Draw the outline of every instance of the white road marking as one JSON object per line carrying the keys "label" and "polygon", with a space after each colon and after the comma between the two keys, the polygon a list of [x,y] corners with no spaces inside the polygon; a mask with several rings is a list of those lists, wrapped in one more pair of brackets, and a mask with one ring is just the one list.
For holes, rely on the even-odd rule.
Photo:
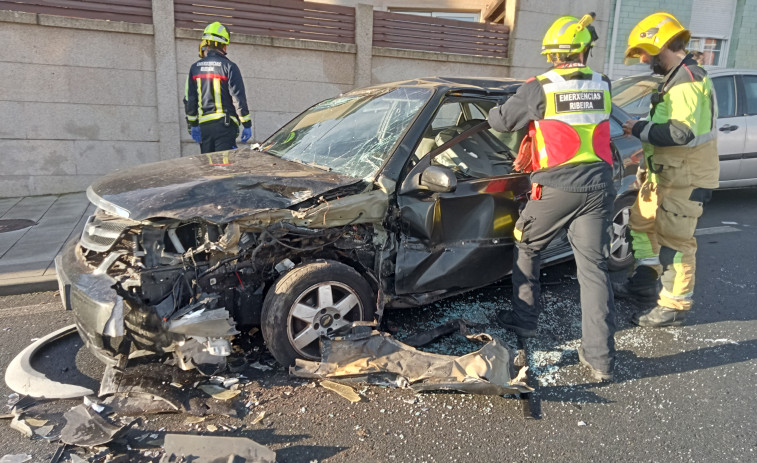
{"label": "white road marking", "polygon": [[698,229],[695,231],[694,236],[698,236],[716,234],[736,232],[740,232],[741,230],[737,228],[729,226],[722,226],[718,227],[713,227]]}

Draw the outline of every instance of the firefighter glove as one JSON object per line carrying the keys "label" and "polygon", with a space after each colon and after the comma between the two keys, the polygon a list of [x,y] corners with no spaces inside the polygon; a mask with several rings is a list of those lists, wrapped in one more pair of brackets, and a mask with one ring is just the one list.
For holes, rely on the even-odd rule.
{"label": "firefighter glove", "polygon": [[201,134],[200,127],[198,126],[192,126],[190,129],[190,133],[192,137],[193,140],[198,143],[201,143]]}
{"label": "firefighter glove", "polygon": [[241,137],[241,141],[242,143],[246,143],[252,136],[251,128],[245,127],[242,131]]}

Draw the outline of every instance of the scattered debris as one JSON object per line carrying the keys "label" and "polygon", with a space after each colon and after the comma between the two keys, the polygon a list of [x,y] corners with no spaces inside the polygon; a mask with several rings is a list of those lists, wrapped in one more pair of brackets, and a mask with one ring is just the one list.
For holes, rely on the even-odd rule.
{"label": "scattered debris", "polygon": [[335,392],[344,398],[354,403],[361,401],[361,396],[354,391],[354,389],[346,385],[341,384],[326,380],[321,382],[321,386],[324,388]]}
{"label": "scattered debris", "polygon": [[88,397],[84,397],[83,400],[83,404],[91,408],[96,412],[98,413],[102,413],[104,411],[105,407],[92,400]]}
{"label": "scattered debris", "polygon": [[212,424],[208,424],[206,427],[209,432],[216,432],[218,429],[218,427]]}
{"label": "scattered debris", "polygon": [[205,463],[218,461],[239,463],[246,462],[273,463],[277,459],[274,451],[247,438],[237,437],[204,436],[188,435],[166,434],[164,444],[165,453],[159,462],[164,463],[177,463],[181,461],[191,461],[195,463]]}
{"label": "scattered debris", "polygon": [[33,431],[29,425],[24,421],[26,420],[21,419],[21,414],[16,414],[10,424],[10,428],[20,432],[27,438],[33,438]]}
{"label": "scattered debris", "polygon": [[54,425],[48,425],[46,426],[41,426],[34,430],[34,434],[42,438],[47,438],[52,431],[54,427]]}
{"label": "scattered debris", "polygon": [[23,463],[31,460],[32,456],[28,454],[7,454],[0,458],[0,463]]}
{"label": "scattered debris", "polygon": [[124,427],[123,425],[115,425],[108,422],[101,416],[85,405],[81,404],[66,412],[64,416],[67,422],[62,430],[60,439],[63,443],[89,447],[99,446],[107,443],[114,439]]}
{"label": "scattered debris", "polygon": [[[58,463],[63,455],[65,451],[67,446],[66,444],[63,444],[59,446],[58,447],[54,453],[49,463]],[[71,461],[73,462],[73,458]]]}
{"label": "scattered debris", "polygon": [[458,332],[465,336],[469,335],[469,327],[476,326],[472,323],[461,318],[457,318],[448,321],[430,330],[412,335],[404,340],[404,343],[413,347],[420,347],[428,344],[443,336]]}
{"label": "scattered debris", "polygon": [[242,390],[229,390],[223,387],[211,384],[207,384],[203,385],[200,385],[199,388],[206,393],[216,399],[225,401],[233,398],[240,394]]}
{"label": "scattered debris", "polygon": [[94,394],[94,391],[87,388],[71,384],[66,384],[51,380],[42,373],[35,370],[31,364],[31,360],[38,351],[46,345],[76,333],[76,325],[70,325],[53,332],[35,341],[22,351],[11,361],[6,370],[5,381],[9,388],[15,392],[37,398],[56,399],[68,399],[81,397]]}
{"label": "scattered debris", "polygon": [[382,381],[397,384],[407,383],[416,391],[453,390],[476,394],[502,395],[531,392],[533,389],[524,383],[514,381],[516,374],[511,351],[493,339],[479,350],[459,357],[422,352],[398,341],[387,333],[382,333],[374,330],[367,336],[347,336],[321,340],[322,362],[314,362],[298,359],[294,367],[290,367],[290,373],[296,376],[308,378],[338,378],[343,381],[371,381],[377,376]]}
{"label": "scattered debris", "polygon": [[194,397],[189,400],[189,406],[187,413],[196,416],[219,415],[238,418],[241,416],[235,407],[236,403],[235,401],[206,400],[198,397]]}
{"label": "scattered debris", "polygon": [[205,421],[206,418],[202,416],[189,416],[185,418],[184,424],[190,425],[199,423]]}
{"label": "scattered debris", "polygon": [[268,371],[273,369],[273,368],[267,365],[261,364],[261,363],[256,361],[256,362],[249,364],[250,367],[263,371]]}
{"label": "scattered debris", "polygon": [[34,427],[40,427],[45,425],[48,421],[48,420],[32,418],[30,416],[29,418],[25,418],[26,423],[31,426]]}
{"label": "scattered debris", "polygon": [[99,397],[109,397],[103,402],[107,405],[111,406],[121,414],[126,415],[140,414],[149,413],[156,413],[177,412],[183,409],[182,400],[176,388],[171,386],[171,382],[140,370],[132,372],[126,372],[125,363],[119,366],[107,365],[104,373],[99,393]]}
{"label": "scattered debris", "polygon": [[261,412],[260,412],[256,418],[252,420],[252,425],[257,424],[261,422],[264,418],[267,412],[263,411]]}
{"label": "scattered debris", "polygon": [[580,421],[576,424],[579,426],[585,426],[587,425],[584,421]]}

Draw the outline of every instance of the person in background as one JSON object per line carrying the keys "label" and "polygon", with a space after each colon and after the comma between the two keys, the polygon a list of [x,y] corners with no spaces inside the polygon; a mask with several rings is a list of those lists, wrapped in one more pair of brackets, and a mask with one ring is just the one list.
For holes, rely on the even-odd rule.
{"label": "person in background", "polygon": [[245,143],[252,137],[250,113],[248,109],[244,85],[241,73],[237,65],[226,57],[227,47],[230,41],[227,29],[218,21],[208,25],[203,32],[199,55],[201,59],[191,66],[186,82],[184,103],[188,128],[194,141],[201,144],[201,153],[212,152],[236,148],[236,139],[239,134],[239,125],[243,126],[240,142]]}

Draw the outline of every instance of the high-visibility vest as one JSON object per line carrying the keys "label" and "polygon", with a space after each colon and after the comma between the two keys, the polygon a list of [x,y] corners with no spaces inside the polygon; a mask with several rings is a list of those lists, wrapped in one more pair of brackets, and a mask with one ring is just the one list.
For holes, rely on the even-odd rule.
{"label": "high-visibility vest", "polygon": [[[544,118],[534,122],[532,128],[534,144],[533,170],[542,169],[567,164],[605,161],[612,164],[612,154],[610,146],[610,132],[609,119],[611,111],[611,96],[608,84],[601,75],[584,66],[584,68],[557,68],[537,77],[545,93],[546,103]],[[563,76],[577,71],[585,73],[591,79],[572,79],[566,80]]]}

